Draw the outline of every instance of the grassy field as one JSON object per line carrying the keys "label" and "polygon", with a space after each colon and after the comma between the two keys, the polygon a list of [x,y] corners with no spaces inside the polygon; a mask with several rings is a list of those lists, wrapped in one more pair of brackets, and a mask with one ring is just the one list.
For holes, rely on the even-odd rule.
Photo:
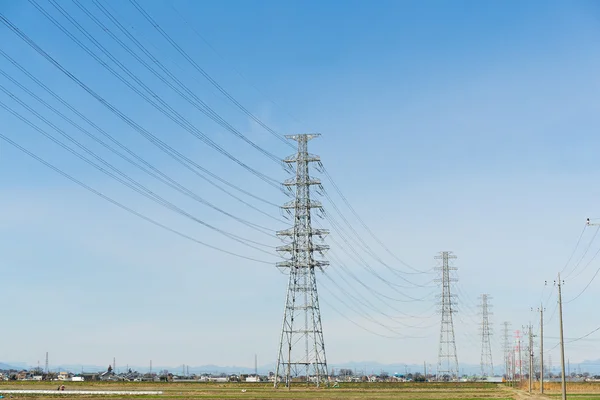
{"label": "grassy field", "polygon": [[[318,389],[297,386],[289,390],[285,388],[273,389],[271,384],[229,383],[225,384],[211,383],[121,383],[95,382],[66,382],[66,390],[121,390],[144,391],[163,391],[162,395],[149,396],[89,395],[76,395],[67,396],[63,394],[49,395],[21,394],[5,395],[5,398],[54,399],[58,397],[81,398],[92,400],[129,398],[142,399],[156,398],[161,399],[280,399],[359,400],[371,399],[376,400],[392,399],[407,400],[482,400],[486,399],[497,400],[521,400],[528,396],[522,391],[516,391],[501,384],[477,383],[342,383],[338,386]],[[571,384],[569,388],[570,397],[580,400],[600,400],[600,384]],[[0,392],[4,389],[23,389],[34,390],[39,389],[56,390],[58,383],[36,382],[0,382]],[[549,400],[556,400],[560,393],[560,384],[548,383],[546,387]]]}
{"label": "grassy field", "polygon": [[[163,391],[163,395],[153,396],[135,396],[134,399],[149,398],[172,399],[299,399],[349,399],[367,399],[436,400],[441,399],[454,400],[480,400],[485,399],[504,400],[513,399],[511,392],[503,389],[502,385],[465,383],[461,384],[447,384],[429,383],[425,384],[403,383],[342,383],[337,387],[322,388],[320,389],[297,386],[289,390],[285,388],[273,389],[271,384],[251,384],[179,383],[142,383],[66,382],[66,390],[128,390]],[[0,389],[40,389],[55,390],[59,383],[29,382],[1,382]],[[55,398],[62,395],[52,395],[12,394],[12,399],[23,398]],[[125,398],[121,396],[85,396],[79,395],[75,398],[84,398],[92,400]]]}

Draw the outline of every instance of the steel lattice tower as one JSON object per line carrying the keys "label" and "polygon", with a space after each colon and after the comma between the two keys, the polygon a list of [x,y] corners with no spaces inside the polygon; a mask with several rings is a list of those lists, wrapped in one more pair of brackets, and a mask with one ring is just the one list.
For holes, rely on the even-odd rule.
{"label": "steel lattice tower", "polygon": [[278,247],[278,251],[289,255],[288,260],[277,264],[279,268],[289,272],[288,284],[275,378],[275,386],[277,388],[281,374],[286,385],[290,387],[293,377],[303,377],[307,384],[312,381],[318,386],[324,381],[328,381],[328,374],[317,288],[315,268],[323,269],[329,262],[316,259],[315,252],[321,255],[329,248],[325,244],[313,244],[313,237],[317,236],[322,240],[329,231],[322,229],[313,229],[311,223],[311,215],[313,211],[322,211],[321,203],[311,199],[311,186],[321,187],[320,180],[310,177],[309,168],[311,162],[321,166],[319,157],[308,153],[307,142],[319,134],[301,134],[285,136],[298,142],[298,153],[283,160],[290,172],[295,172],[295,176],[285,181],[283,185],[295,194],[295,199],[285,204],[282,209],[294,217],[294,226],[290,228],[276,233],[288,243]]}
{"label": "steel lattice tower", "polygon": [[509,332],[510,322],[506,321],[502,324],[504,325],[503,340],[503,348],[505,368],[505,376],[508,381],[510,374],[510,360],[509,358],[511,349],[510,348],[510,334]]}
{"label": "steel lattice tower", "polygon": [[458,362],[452,314],[456,312],[455,306],[456,306],[455,296],[451,292],[451,283],[456,282],[456,278],[451,277],[450,271],[456,270],[456,268],[450,266],[449,260],[457,258],[452,253],[445,251],[434,258],[442,260],[442,266],[435,269],[441,271],[441,278],[437,280],[442,283],[442,291],[440,303],[441,321],[438,359],[437,380],[457,380],[459,376]]}
{"label": "steel lattice tower", "polygon": [[488,310],[492,307],[488,302],[491,298],[488,294],[483,294],[480,296],[481,302],[481,313],[482,317],[481,330],[482,339],[481,358],[481,376],[485,377],[494,375],[492,357],[492,352],[490,338],[492,332],[490,326],[489,317],[492,313]]}

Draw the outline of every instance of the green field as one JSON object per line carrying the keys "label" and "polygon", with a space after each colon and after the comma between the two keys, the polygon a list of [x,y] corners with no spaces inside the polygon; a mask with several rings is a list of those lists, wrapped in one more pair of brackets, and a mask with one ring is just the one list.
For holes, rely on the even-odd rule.
{"label": "green field", "polygon": [[[350,400],[361,399],[381,400],[386,399],[413,400],[481,400],[485,399],[502,400],[522,400],[526,398],[535,399],[544,398],[554,400],[559,393],[557,385],[549,385],[547,396],[530,396],[526,393],[509,388],[502,384],[476,383],[340,383],[339,387],[309,388],[298,385],[289,390],[285,388],[273,389],[270,383],[229,383],[224,384],[212,383],[120,383],[98,382],[65,382],[66,390],[120,390],[143,391],[163,391],[162,395],[147,396],[95,395],[72,395],[58,394],[54,395],[24,394],[5,395],[5,398],[52,399],[59,397],[88,399],[92,400],[129,398],[140,399],[156,398],[161,399],[246,399],[250,400],[265,399],[319,399],[323,400],[346,399]],[[57,390],[58,382],[9,382],[0,382],[0,393],[2,389]],[[600,384],[588,385],[579,385],[573,384],[570,388],[573,397],[579,400],[600,400]]]}

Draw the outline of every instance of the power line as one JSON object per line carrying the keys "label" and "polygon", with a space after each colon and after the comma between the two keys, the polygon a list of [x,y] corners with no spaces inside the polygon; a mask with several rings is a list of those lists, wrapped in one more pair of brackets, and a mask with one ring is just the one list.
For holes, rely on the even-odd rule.
{"label": "power line", "polygon": [[253,245],[258,245],[268,247],[272,247],[252,240],[243,238],[239,236],[225,231],[203,221],[176,206],[132,179],[101,158],[64,132],[49,121],[42,118],[42,120],[77,146],[111,170],[122,177],[120,177],[100,166],[63,143],[0,101],[0,107],[4,109],[61,147],[93,167],[127,187],[162,206],[190,219],[235,241],[247,246],[268,254],[270,253]]}
{"label": "power line", "polygon": [[152,224],[184,238],[212,249],[224,253],[240,258],[264,264],[272,264],[272,262],[253,258],[246,256],[208,244],[195,238],[165,225],[136,211],[129,207],[107,196],[65,172],[26,149],[6,136],[0,133],[0,138],[6,142],[32,158],[66,178],[94,194],[101,198],[126,211]]}
{"label": "power line", "polygon": [[[357,219],[363,227],[369,234],[379,245],[383,247],[385,251],[397,260],[408,268],[414,271],[419,274],[429,273],[432,271],[424,271],[414,268],[399,258],[394,254],[390,250],[372,231],[366,224],[362,218],[358,214],[352,206],[346,197],[341,191],[339,187],[333,179],[325,167],[323,165],[322,169],[324,174],[328,179],[338,194],[342,199],[346,205]],[[398,271],[401,272],[406,273],[408,272],[402,271]]]}
{"label": "power line", "polygon": [[[176,87],[153,68],[120,39],[78,0],[73,0],[76,5],[94,22],[126,51],[145,67],[154,75],[197,109],[221,126],[238,137],[269,158],[279,164],[281,163],[280,158],[256,144],[236,129],[204,102],[166,67],[145,47],[104,7],[97,1],[93,2],[108,19],[123,33],[156,65],[186,93],[184,93]],[[54,0],[50,0],[54,6],[63,10]]]}
{"label": "power line", "polygon": [[[91,95],[98,101],[130,126],[143,137],[168,155],[176,161],[200,177],[204,178],[200,171],[208,175],[222,183],[248,196],[271,205],[278,206],[271,202],[253,194],[225,180],[197,163],[170,146],[142,127],[86,85],[50,56],[26,35],[20,31],[4,17],[0,14],[0,20],[36,51],[51,63],[70,79]],[[0,48],[0,53],[4,56],[8,58],[6,54]]]}
{"label": "power line", "polygon": [[[171,120],[194,136],[265,182],[279,190],[282,190],[276,180],[254,169],[235,157],[199,130],[146,85],[134,74],[108,51],[71,17],[67,13],[63,13],[64,16],[110,59],[132,79],[152,96],[152,99],[142,92],[106,63],[71,33],[59,22],[44,9],[37,4],[36,0],[29,0],[38,10],[58,28],[81,48],[112,74],[147,102]],[[0,16],[4,24],[41,55],[64,72],[62,67],[30,38],[4,16]],[[67,76],[71,77],[68,73]]]}
{"label": "power line", "polygon": [[165,39],[202,75],[216,88],[249,117],[274,136],[284,143],[289,146],[290,144],[283,136],[272,129],[265,124],[258,118],[248,110],[230,94],[215,80],[189,56],[187,52],[173,40],[169,34],[161,28],[161,27],[139,4],[136,0],[130,0],[130,2],[141,14]]}
{"label": "power line", "polygon": [[[202,198],[192,191],[167,176],[143,160],[145,164],[151,167],[156,173],[149,170],[125,155],[79,125],[35,94],[7,75],[4,71],[0,69],[0,74],[6,77],[28,94],[90,138],[121,158],[140,169],[146,173],[170,187],[200,203],[205,205],[249,227],[267,235],[272,236],[273,230],[238,217],[218,207]],[[0,84],[0,90],[6,94],[30,112],[43,121],[69,140],[90,154],[90,151],[82,146],[82,145],[46,119],[15,95]],[[128,150],[126,147],[109,135],[113,142],[119,145],[120,148]],[[121,173],[112,167],[111,168],[120,174]],[[129,155],[135,153],[128,151]],[[137,182],[132,181],[139,186]]]}

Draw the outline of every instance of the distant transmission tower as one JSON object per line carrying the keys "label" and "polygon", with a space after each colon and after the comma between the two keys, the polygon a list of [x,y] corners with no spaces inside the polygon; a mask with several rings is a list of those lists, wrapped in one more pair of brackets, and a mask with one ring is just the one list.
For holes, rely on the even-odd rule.
{"label": "distant transmission tower", "polygon": [[482,339],[481,358],[481,376],[493,376],[494,374],[493,370],[492,353],[490,338],[492,334],[490,326],[489,317],[492,313],[488,312],[491,306],[488,302],[491,298],[488,294],[483,294],[480,296],[481,302],[482,317],[481,330]]}
{"label": "distant transmission tower", "polygon": [[320,157],[307,153],[308,141],[318,136],[316,133],[285,136],[298,142],[298,153],[283,160],[288,168],[295,176],[285,181],[284,185],[295,194],[295,199],[285,204],[282,208],[294,217],[294,225],[290,228],[276,233],[288,243],[278,248],[278,252],[289,254],[289,259],[276,265],[289,273],[289,277],[275,378],[275,387],[277,387],[281,373],[286,386],[290,387],[293,377],[300,378],[308,383],[313,382],[318,386],[324,381],[328,380],[328,373],[316,281],[315,268],[321,269],[329,263],[315,258],[315,252],[322,255],[329,247],[323,244],[313,244],[313,237],[317,236],[322,239],[328,234],[327,230],[313,228],[311,222],[312,210],[322,210],[321,203],[311,200],[311,186],[321,186],[320,180],[310,177],[309,168],[311,163],[320,163]]}
{"label": "distant transmission tower", "polygon": [[510,326],[510,322],[505,321],[503,324],[504,325],[503,340],[503,348],[505,368],[505,376],[508,381],[510,374],[510,361],[509,357],[510,353],[510,335],[509,330]]}
{"label": "distant transmission tower", "polygon": [[450,266],[449,260],[457,258],[452,253],[445,251],[434,258],[442,260],[442,266],[435,268],[441,272],[441,278],[437,280],[442,283],[442,291],[440,303],[441,321],[438,359],[437,380],[457,380],[459,375],[458,363],[452,313],[457,312],[455,308],[456,304],[455,299],[456,295],[451,294],[451,283],[457,280],[451,277],[450,271],[456,270],[456,268]]}
{"label": "distant transmission tower", "polygon": [[49,356],[48,352],[46,352],[45,365],[45,373],[48,374],[49,370]]}

